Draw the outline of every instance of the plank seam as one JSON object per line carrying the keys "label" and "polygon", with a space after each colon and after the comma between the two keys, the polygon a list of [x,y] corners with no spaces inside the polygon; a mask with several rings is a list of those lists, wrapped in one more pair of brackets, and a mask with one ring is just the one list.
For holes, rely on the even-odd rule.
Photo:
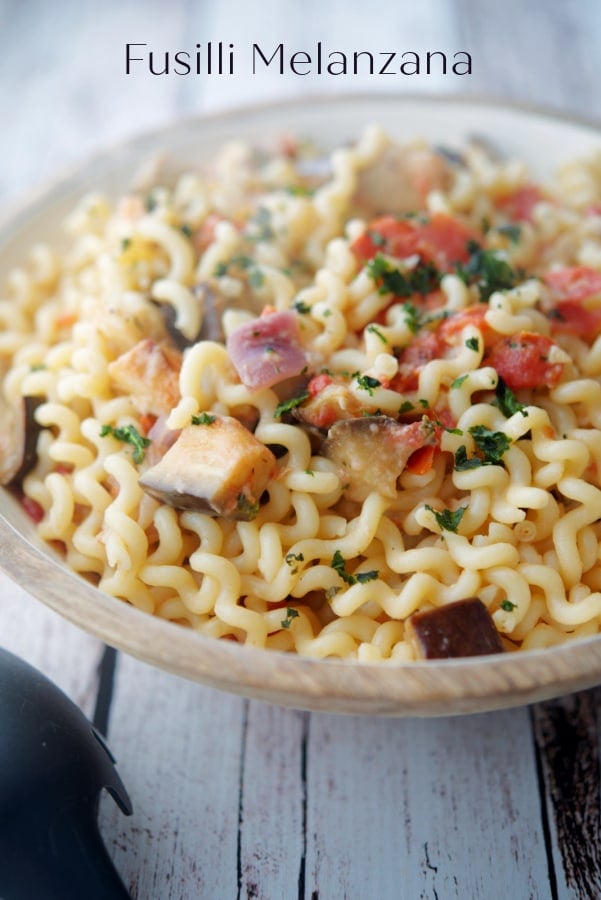
{"label": "plank seam", "polygon": [[553,854],[553,845],[548,811],[546,799],[546,792],[547,786],[545,781],[541,748],[536,738],[536,727],[534,710],[531,706],[529,714],[534,745],[537,784],[539,795],[542,829],[548,869],[549,884],[551,896],[551,900],[559,900],[557,882]]}
{"label": "plank seam", "polygon": [[238,808],[236,856],[237,876],[237,898],[240,900],[242,891],[242,840],[243,802],[245,773],[247,740],[249,712],[249,700],[245,698],[243,708],[241,738],[240,761]]}

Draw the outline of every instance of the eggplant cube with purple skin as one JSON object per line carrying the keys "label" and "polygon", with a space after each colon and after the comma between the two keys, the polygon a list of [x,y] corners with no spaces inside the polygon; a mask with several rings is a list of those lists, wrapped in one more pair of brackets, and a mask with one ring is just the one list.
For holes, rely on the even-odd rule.
{"label": "eggplant cube with purple skin", "polygon": [[446,604],[435,609],[415,613],[408,619],[406,627],[408,637],[420,659],[432,659],[457,658],[493,654],[503,652],[503,644],[488,609],[479,598],[474,597]]}
{"label": "eggplant cube with purple skin", "polygon": [[276,462],[273,453],[239,422],[232,417],[206,414],[197,423],[185,427],[175,442],[156,465],[146,471],[140,479],[140,484],[146,492],[163,502],[176,508],[197,510],[235,520],[250,521],[257,515],[260,499],[275,469]]}

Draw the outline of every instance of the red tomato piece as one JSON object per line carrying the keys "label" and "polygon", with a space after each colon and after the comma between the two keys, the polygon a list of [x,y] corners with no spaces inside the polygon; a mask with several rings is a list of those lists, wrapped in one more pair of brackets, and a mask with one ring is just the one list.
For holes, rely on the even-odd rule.
{"label": "red tomato piece", "polygon": [[539,187],[535,185],[524,185],[516,190],[498,199],[497,205],[512,221],[532,221],[532,214],[534,208],[544,197]]}
{"label": "red tomato piece", "polygon": [[33,499],[24,495],[21,499],[21,504],[24,510],[35,523],[41,522],[44,516],[44,511],[41,505]]}
{"label": "red tomato piece", "polygon": [[495,344],[485,358],[485,364],[490,365],[513,391],[544,386],[551,388],[558,383],[563,373],[564,364],[549,362],[549,352],[555,344],[546,336],[529,332],[521,332],[513,336],[502,339]]}
{"label": "red tomato piece", "polygon": [[601,332],[601,309],[587,310],[579,301],[567,301],[557,304],[551,316],[551,329],[553,333],[573,335],[589,343],[596,339]]}
{"label": "red tomato piece", "polygon": [[390,389],[401,393],[415,391],[418,386],[418,379],[420,370],[427,363],[442,356],[443,345],[437,334],[428,332],[417,336],[409,345],[402,350],[398,358],[399,363],[397,372],[390,382]]}
{"label": "red tomato piece", "polygon": [[404,469],[412,474],[423,475],[430,471],[432,467],[435,455],[436,449],[435,445],[426,445],[414,451],[409,458]]}
{"label": "red tomato piece", "polygon": [[382,217],[371,222],[365,233],[352,243],[351,248],[360,263],[364,263],[373,258],[379,252],[402,260],[417,253],[424,262],[431,262],[444,271],[450,271],[457,262],[466,262],[469,257],[467,245],[470,240],[477,240],[477,235],[460,221],[444,213],[435,213],[424,222],[416,218],[397,219],[391,216]]}
{"label": "red tomato piece", "polygon": [[310,395],[314,397],[330,384],[332,383],[332,378],[327,374],[323,373],[313,377],[309,382],[307,388]]}
{"label": "red tomato piece", "polygon": [[452,343],[457,336],[466,326],[471,325],[476,327],[481,331],[486,347],[491,346],[501,336],[488,325],[485,318],[489,308],[487,304],[479,304],[474,306],[468,307],[442,320],[438,328],[438,333],[441,339],[448,343]]}
{"label": "red tomato piece", "polygon": [[601,271],[585,266],[573,266],[548,272],[543,279],[550,288],[554,299],[558,301],[568,300],[573,301],[583,300],[601,293]]}

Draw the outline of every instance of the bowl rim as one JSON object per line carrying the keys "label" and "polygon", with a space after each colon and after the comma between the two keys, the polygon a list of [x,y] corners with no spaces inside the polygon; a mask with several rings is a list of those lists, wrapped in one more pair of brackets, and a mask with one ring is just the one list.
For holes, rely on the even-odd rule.
{"label": "bowl rim", "polygon": [[[226,691],[297,708],[388,716],[427,716],[457,714],[517,706],[596,685],[601,681],[601,634],[570,641],[552,647],[491,656],[423,662],[362,662],[340,659],[315,659],[213,638],[143,612],[128,603],[105,594],[46,550],[33,543],[6,518],[0,507],[0,568],[14,581],[65,618],[109,644],[155,666]],[[393,105],[423,103],[431,106],[486,107],[488,111],[532,115],[559,126],[579,126],[601,138],[601,121],[532,104],[491,97],[454,94],[375,92],[346,92],[342,94],[319,94],[246,105],[179,118],[169,123],[143,131],[86,156],[13,203],[0,218],[0,252],[12,233],[55,199],[76,187],[83,174],[110,159],[116,168],[122,156],[138,157],[172,129],[183,130],[207,124],[215,127],[233,120],[293,110],[370,102]],[[0,489],[0,503],[8,491]]]}

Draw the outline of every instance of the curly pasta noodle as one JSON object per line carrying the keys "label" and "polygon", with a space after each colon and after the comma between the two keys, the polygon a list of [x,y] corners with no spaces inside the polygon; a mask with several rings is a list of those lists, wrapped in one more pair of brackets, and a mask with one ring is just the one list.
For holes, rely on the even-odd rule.
{"label": "curly pasta noodle", "polygon": [[[313,144],[256,150],[237,143],[225,148],[210,167],[117,201],[90,193],[68,219],[65,252],[40,243],[10,276],[0,302],[0,366],[3,405],[14,414],[29,397],[27,428],[38,436],[34,465],[7,481],[39,523],[39,534],[64,553],[67,564],[114,597],[202,634],[315,658],[336,657],[392,663],[415,660],[417,649],[406,626],[410,616],[476,596],[485,605],[507,651],[542,648],[600,632],[601,613],[601,158],[567,162],[551,183],[537,186],[519,161],[498,162],[476,143],[449,157],[420,143],[399,146],[375,126],[356,142],[324,156]],[[236,517],[201,503],[184,508],[170,495],[150,494],[141,481],[190,427],[213,428],[215,419],[240,422],[255,447],[268,448],[272,465],[255,505]],[[234,338],[282,315],[294,320],[295,345],[305,362],[288,376],[257,384],[245,376],[232,350]]]}

